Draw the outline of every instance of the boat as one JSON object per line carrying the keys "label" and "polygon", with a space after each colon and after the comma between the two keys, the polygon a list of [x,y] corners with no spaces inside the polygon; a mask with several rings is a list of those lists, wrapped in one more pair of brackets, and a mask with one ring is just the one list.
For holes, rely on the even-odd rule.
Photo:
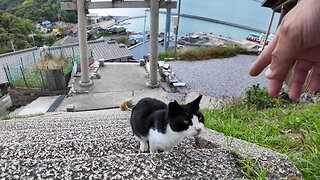
{"label": "boat", "polygon": [[[258,44],[262,44],[265,40],[265,36],[267,36],[263,33],[250,33],[250,35],[246,37],[246,41],[247,40],[251,42],[257,43]],[[268,45],[270,43],[274,36],[274,34],[269,34],[268,38],[267,39],[266,45]]]}

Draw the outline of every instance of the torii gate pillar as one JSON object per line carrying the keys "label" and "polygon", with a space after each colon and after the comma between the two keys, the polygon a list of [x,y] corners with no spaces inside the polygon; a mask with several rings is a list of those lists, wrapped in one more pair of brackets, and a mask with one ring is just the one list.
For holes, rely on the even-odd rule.
{"label": "torii gate pillar", "polygon": [[79,41],[81,69],[81,77],[79,85],[82,87],[87,87],[92,85],[94,83],[90,80],[89,75],[88,58],[88,54],[87,35],[87,23],[85,7],[85,0],[77,0],[77,12],[78,16],[79,36]]}
{"label": "torii gate pillar", "polygon": [[158,44],[159,24],[159,0],[150,0],[150,46],[149,53],[150,51],[149,63],[150,69],[149,78],[149,82],[147,82],[147,86],[152,88],[156,88],[159,87],[158,76],[157,78],[158,71],[157,73],[158,67],[158,60],[157,56],[158,52]]}

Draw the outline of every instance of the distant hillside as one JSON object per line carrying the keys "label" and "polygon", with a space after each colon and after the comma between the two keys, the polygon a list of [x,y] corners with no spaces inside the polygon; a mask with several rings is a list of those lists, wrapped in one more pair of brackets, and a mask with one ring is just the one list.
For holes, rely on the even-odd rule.
{"label": "distant hillside", "polygon": [[73,22],[73,23],[77,22],[77,18],[76,13],[75,11],[62,11],[60,8],[60,0],[0,0],[0,13],[7,12],[12,14],[18,17],[29,19],[36,22],[40,22],[44,20],[56,21],[61,20],[67,22]]}
{"label": "distant hillside", "polygon": [[17,4],[19,4],[23,2],[23,0],[0,0],[0,13],[5,12],[9,9],[10,9],[16,5]]}
{"label": "distant hillside", "polygon": [[[19,50],[24,49],[35,46],[43,46],[44,44],[49,45],[53,43],[56,37],[54,36],[43,37],[41,33],[36,30],[35,25],[36,23],[41,22],[45,20],[49,20],[53,22],[59,21],[69,22],[73,23],[77,22],[77,16],[75,11],[62,11],[60,8],[60,0],[0,0],[0,54],[13,51],[14,50]],[[29,35],[35,33],[37,34],[33,36],[32,40]]]}

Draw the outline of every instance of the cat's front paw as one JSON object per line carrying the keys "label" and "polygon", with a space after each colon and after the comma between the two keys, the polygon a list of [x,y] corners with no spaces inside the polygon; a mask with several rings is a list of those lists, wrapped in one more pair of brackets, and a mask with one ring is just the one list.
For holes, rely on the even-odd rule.
{"label": "cat's front paw", "polygon": [[148,142],[146,142],[142,141],[144,142],[140,142],[140,146],[139,153],[149,152],[148,151]]}

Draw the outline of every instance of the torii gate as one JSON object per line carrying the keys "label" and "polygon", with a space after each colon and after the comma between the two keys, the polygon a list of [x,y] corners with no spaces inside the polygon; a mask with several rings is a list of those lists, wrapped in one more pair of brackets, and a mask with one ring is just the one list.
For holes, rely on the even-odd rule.
{"label": "torii gate", "polygon": [[91,2],[91,0],[70,0],[67,2],[61,2],[61,10],[77,10],[78,15],[79,37],[80,56],[81,66],[81,75],[80,86],[87,87],[85,86],[90,86],[93,84],[89,77],[89,71],[87,59],[88,59],[87,30],[86,9],[114,8],[150,8],[150,63],[150,67],[149,82],[147,82],[147,86],[152,88],[160,86],[157,79],[157,72],[158,66],[157,62],[158,44],[158,39],[159,29],[158,31],[159,23],[159,8],[165,8],[167,9],[176,8],[178,2],[174,1],[156,0],[132,1],[116,0],[100,2]]}

